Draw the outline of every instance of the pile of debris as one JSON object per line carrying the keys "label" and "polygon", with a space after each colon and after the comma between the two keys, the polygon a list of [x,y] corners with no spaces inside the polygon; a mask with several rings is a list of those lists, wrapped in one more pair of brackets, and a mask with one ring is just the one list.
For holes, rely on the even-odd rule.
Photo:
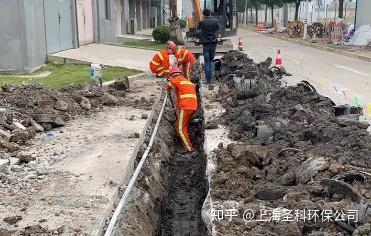
{"label": "pile of debris", "polygon": [[22,155],[20,151],[20,147],[26,144],[39,132],[46,132],[58,127],[64,126],[67,121],[79,115],[86,115],[98,110],[105,106],[122,105],[125,101],[125,94],[129,87],[128,78],[124,78],[115,82],[106,89],[102,89],[98,86],[94,84],[86,84],[78,86],[66,88],[60,91],[57,91],[40,84],[34,84],[14,86],[12,85],[4,85],[0,94],[0,161],[5,163],[10,156],[17,157],[23,162],[27,163],[33,159],[26,155]]}
{"label": "pile of debris", "polygon": [[221,235],[241,235],[247,232],[251,235],[350,235],[371,235],[371,137],[367,130],[369,124],[358,121],[361,109],[347,106],[337,106],[328,98],[318,94],[313,86],[304,81],[295,86],[282,87],[279,79],[271,77],[269,70],[270,60],[257,64],[241,53],[233,51],[222,57],[219,75],[221,84],[215,100],[222,103],[226,111],[218,122],[224,123],[230,129],[229,138],[236,142],[225,147],[221,143],[215,153],[216,168],[211,175],[210,195],[213,205],[214,230]]}

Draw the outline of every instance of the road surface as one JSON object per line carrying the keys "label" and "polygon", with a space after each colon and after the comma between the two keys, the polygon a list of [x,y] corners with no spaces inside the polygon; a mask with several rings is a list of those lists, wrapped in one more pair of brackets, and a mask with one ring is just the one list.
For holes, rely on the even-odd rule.
{"label": "road surface", "polygon": [[[293,84],[302,80],[306,80],[315,86],[320,93],[331,98],[336,104],[358,104],[364,107],[365,119],[371,120],[371,63],[324,51],[309,47],[304,46],[258,33],[240,29],[238,35],[242,37],[245,52],[256,61],[260,61],[264,60],[268,57],[275,59],[278,49],[280,49],[284,66],[293,76],[291,77],[286,77],[289,84]],[[234,39],[234,45],[237,45],[237,36]],[[367,113],[367,107],[369,107],[369,111]]]}

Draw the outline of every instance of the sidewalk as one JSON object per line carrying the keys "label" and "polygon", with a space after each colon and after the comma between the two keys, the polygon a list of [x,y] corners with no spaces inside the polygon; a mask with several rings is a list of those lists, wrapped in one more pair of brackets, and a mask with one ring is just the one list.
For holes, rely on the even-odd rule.
{"label": "sidewalk", "polygon": [[56,53],[48,56],[50,58],[54,60],[61,60],[66,61],[70,60],[79,62],[104,64],[110,66],[117,66],[141,70],[147,72],[149,71],[148,64],[151,60],[155,52],[149,50],[130,48],[112,45],[98,44],[92,44],[86,45],[76,49],[72,49]]}
{"label": "sidewalk", "polygon": [[316,38],[318,39],[314,42],[310,39],[304,40],[300,38],[291,38],[285,33],[277,33],[271,34],[259,32],[255,27],[251,26],[243,27],[243,28],[248,30],[257,32],[265,35],[284,40],[298,44],[310,47],[329,52],[361,60],[371,62],[371,47],[366,47],[346,45],[336,45],[328,44],[326,39]]}

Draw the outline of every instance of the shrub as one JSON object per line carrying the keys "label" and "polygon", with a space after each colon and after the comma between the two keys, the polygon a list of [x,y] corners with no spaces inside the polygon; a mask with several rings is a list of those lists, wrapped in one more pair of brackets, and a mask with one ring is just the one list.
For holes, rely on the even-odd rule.
{"label": "shrub", "polygon": [[185,29],[187,25],[187,21],[183,19],[179,19],[181,20],[179,21],[181,29]]}
{"label": "shrub", "polygon": [[170,39],[170,28],[167,26],[159,26],[153,30],[152,35],[155,41],[158,42],[165,43],[169,41]]}

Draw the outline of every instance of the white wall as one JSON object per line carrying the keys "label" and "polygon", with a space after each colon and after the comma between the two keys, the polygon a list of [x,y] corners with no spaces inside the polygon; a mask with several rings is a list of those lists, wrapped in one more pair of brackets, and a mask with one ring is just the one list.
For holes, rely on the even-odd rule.
{"label": "white wall", "polygon": [[357,0],[356,19],[356,24],[355,28],[358,29],[360,26],[368,24],[371,25],[371,13],[370,15],[371,9],[371,1],[369,0]]}

